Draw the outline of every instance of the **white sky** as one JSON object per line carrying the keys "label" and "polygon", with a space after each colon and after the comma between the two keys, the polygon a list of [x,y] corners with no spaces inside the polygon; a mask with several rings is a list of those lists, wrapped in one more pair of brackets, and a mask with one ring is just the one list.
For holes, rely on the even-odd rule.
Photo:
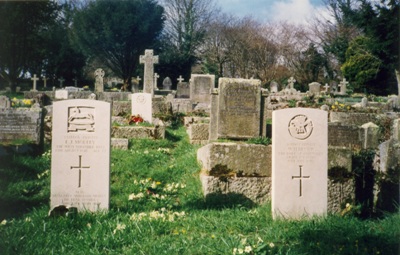
{"label": "white sky", "polygon": [[303,24],[315,14],[323,14],[327,11],[323,4],[323,0],[216,0],[217,6],[219,6],[224,13],[231,14],[239,17],[250,16],[262,22],[271,21],[281,21],[285,20],[292,23]]}

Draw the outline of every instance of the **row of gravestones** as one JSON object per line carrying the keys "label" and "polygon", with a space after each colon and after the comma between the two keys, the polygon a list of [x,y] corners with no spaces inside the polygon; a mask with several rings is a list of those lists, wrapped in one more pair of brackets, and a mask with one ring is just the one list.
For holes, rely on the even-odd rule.
{"label": "row of gravestones", "polygon": [[[110,184],[110,104],[106,102],[83,100],[64,100],[66,101],[55,102],[53,108],[52,168],[51,181],[51,208],[59,208],[60,206],[75,207],[79,210],[86,210],[95,211],[109,208]],[[272,167],[273,171],[272,190],[272,208],[274,216],[281,216],[299,218],[305,213],[310,215],[326,213],[327,201],[327,115],[325,111],[310,109],[288,109],[274,112],[274,140],[279,142],[274,143]]]}

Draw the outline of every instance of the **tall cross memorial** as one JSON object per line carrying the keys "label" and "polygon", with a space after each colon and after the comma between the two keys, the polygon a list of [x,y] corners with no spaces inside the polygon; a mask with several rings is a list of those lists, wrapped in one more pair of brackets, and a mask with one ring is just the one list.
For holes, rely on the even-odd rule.
{"label": "tall cross memorial", "polygon": [[154,69],[154,64],[158,64],[159,62],[159,58],[158,56],[154,56],[153,50],[148,49],[146,50],[145,51],[145,55],[141,55],[140,58],[140,63],[145,65],[144,66],[144,75],[143,92],[145,93],[149,93],[153,94],[154,92],[154,85],[153,81]]}
{"label": "tall cross memorial", "polygon": [[39,79],[36,75],[35,73],[34,75],[31,79],[33,82],[33,87],[32,91],[37,91],[37,82]]}
{"label": "tall cross memorial", "polygon": [[272,190],[271,194],[273,218],[298,219],[314,216],[321,216],[327,214],[327,202],[328,142],[328,137],[327,112],[322,110],[303,108],[292,108],[274,111],[273,116],[272,139],[280,142],[272,144]]}

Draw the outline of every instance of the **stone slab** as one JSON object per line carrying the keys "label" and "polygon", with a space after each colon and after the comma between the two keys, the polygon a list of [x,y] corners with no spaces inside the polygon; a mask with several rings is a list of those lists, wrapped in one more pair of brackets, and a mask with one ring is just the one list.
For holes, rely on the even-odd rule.
{"label": "stone slab", "polygon": [[190,98],[193,103],[205,103],[210,104],[211,100],[211,93],[210,95],[211,89],[215,88],[215,75],[193,74],[191,75],[190,88]]}
{"label": "stone slab", "polygon": [[113,149],[128,150],[128,146],[129,142],[128,139],[120,138],[111,138],[111,148]]}
{"label": "stone slab", "polygon": [[261,103],[261,81],[254,79],[242,79],[220,78],[219,81],[219,92],[218,115],[218,138],[239,139],[247,139],[260,136]]}
{"label": "stone slab", "polygon": [[109,209],[110,183],[110,145],[111,107],[110,103],[92,100],[73,99],[60,101],[53,104],[51,179],[51,188],[50,207],[53,208],[60,206],[75,207],[80,211],[88,210],[92,212]]}
{"label": "stone slab", "polygon": [[262,177],[271,177],[271,146],[267,146],[254,144],[238,143],[230,143],[214,142],[201,147],[197,152],[197,160],[202,164],[202,170],[209,175],[216,176],[229,176]]}
{"label": "stone slab", "polygon": [[279,110],[273,112],[272,143],[272,212],[274,219],[278,218],[299,219],[316,215],[320,216],[326,214],[327,210],[327,164],[328,160],[327,156],[328,152],[327,141],[327,112],[320,110],[304,108],[291,108],[287,109]]}

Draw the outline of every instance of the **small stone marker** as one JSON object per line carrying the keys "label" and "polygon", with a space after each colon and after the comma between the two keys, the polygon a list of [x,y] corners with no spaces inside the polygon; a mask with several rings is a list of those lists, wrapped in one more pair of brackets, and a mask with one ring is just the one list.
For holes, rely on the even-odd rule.
{"label": "small stone marker", "polygon": [[65,79],[61,77],[61,78],[57,80],[60,82],[60,88],[64,87],[63,86],[63,82],[64,84]]}
{"label": "small stone marker", "polygon": [[45,75],[43,78],[44,86],[44,88],[47,88],[47,79]]}
{"label": "small stone marker", "polygon": [[211,91],[215,86],[214,87],[215,79],[215,75],[191,74],[190,87],[190,97],[193,103],[203,103],[210,104],[211,100]]}
{"label": "small stone marker", "polygon": [[36,75],[35,73],[34,75],[31,79],[33,82],[33,87],[32,91],[37,91],[37,82],[39,79]]}
{"label": "small stone marker", "polygon": [[340,91],[339,94],[342,95],[346,95],[347,91],[347,86],[349,83],[349,81],[348,83],[344,77],[343,79],[339,84],[338,86],[340,87]]}
{"label": "small stone marker", "polygon": [[277,110],[273,112],[273,131],[272,158],[272,213],[274,218],[300,219],[304,217],[309,217],[315,215],[324,215],[327,211],[327,157],[328,151],[327,144],[328,140],[327,131],[327,112],[315,109],[299,108],[291,108],[289,109]]}
{"label": "small stone marker", "polygon": [[363,97],[361,101],[361,107],[366,108],[368,105],[368,99],[365,97]]}
{"label": "small stone marker", "polygon": [[289,89],[294,89],[294,83],[297,81],[293,78],[295,77],[290,77],[288,80],[288,85]]}
{"label": "small stone marker", "polygon": [[273,81],[270,83],[270,89],[271,93],[275,93],[278,92],[278,88],[279,84],[277,82]]}
{"label": "small stone marker", "polygon": [[153,50],[148,49],[146,50],[145,51],[145,55],[141,55],[140,58],[140,64],[144,64],[144,77],[143,92],[145,93],[149,93],[153,95],[154,91],[153,77],[154,73],[154,64],[158,64],[159,60],[159,56],[154,56]]}
{"label": "small stone marker", "polygon": [[327,94],[329,91],[330,86],[326,83],[323,87],[326,89],[324,90]]}
{"label": "small stone marker", "polygon": [[97,70],[96,68],[94,75],[95,73],[95,92],[104,92],[104,79],[105,73],[103,69],[99,68]]}
{"label": "small stone marker", "polygon": [[172,82],[170,78],[168,77],[166,77],[163,81],[162,86],[163,84],[163,90],[170,90],[172,85]]}
{"label": "small stone marker", "polygon": [[134,93],[131,98],[132,100],[132,115],[141,115],[139,116],[143,118],[143,120],[147,122],[152,123],[152,95],[149,93]]}
{"label": "small stone marker", "polygon": [[52,155],[51,170],[51,194],[50,205],[51,209],[60,206],[75,207],[80,211],[88,210],[94,212],[100,210],[108,210],[109,206],[110,180],[110,138],[111,108],[110,103],[99,101],[78,99],[54,102],[53,107]]}
{"label": "small stone marker", "polygon": [[309,92],[313,94],[318,95],[320,94],[320,90],[321,84],[317,82],[313,82],[309,84]]}
{"label": "small stone marker", "polygon": [[10,98],[9,98],[6,96],[0,96],[0,109],[6,109],[11,108],[11,102]]}
{"label": "small stone marker", "polygon": [[158,90],[157,81],[160,76],[156,73],[154,73],[154,90]]}

